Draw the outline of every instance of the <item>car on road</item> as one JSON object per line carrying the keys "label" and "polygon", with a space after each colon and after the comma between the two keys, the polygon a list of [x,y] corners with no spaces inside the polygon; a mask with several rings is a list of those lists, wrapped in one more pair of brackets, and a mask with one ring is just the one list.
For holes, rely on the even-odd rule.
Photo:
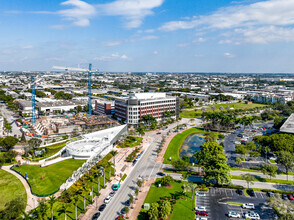
{"label": "car on road", "polygon": [[287,200],[288,198],[286,194],[282,194],[282,199]]}
{"label": "car on road", "polygon": [[274,195],[274,193],[272,192],[267,192],[268,197],[273,197]]}
{"label": "car on road", "polygon": [[196,196],[202,197],[207,195],[206,194],[202,192],[196,192]]}
{"label": "car on road", "polygon": [[241,189],[237,189],[236,192],[237,194],[242,195],[243,195],[243,190]]}
{"label": "car on road", "polygon": [[243,138],[243,136],[240,132],[237,136],[241,138]]}
{"label": "car on road", "polygon": [[255,193],[253,189],[248,189],[247,191],[250,196],[255,197]]}
{"label": "car on road", "polygon": [[195,206],[195,211],[206,211],[206,207],[202,206],[197,206],[196,208]]}
{"label": "car on road", "polygon": [[208,212],[204,211],[196,211],[196,215],[204,216],[208,216]]}
{"label": "car on road", "polygon": [[101,213],[99,212],[95,213],[92,217],[92,220],[97,220],[99,217]]}
{"label": "car on road", "polygon": [[109,196],[104,199],[104,203],[107,204],[111,201],[112,197]]}
{"label": "car on road", "polygon": [[174,130],[174,133],[177,133],[178,131],[179,130]]}
{"label": "car on road", "polygon": [[115,191],[111,191],[113,192],[109,193],[109,196],[112,197],[115,195]]}
{"label": "car on road", "polygon": [[155,133],[158,135],[162,133],[160,132]]}
{"label": "car on road", "polygon": [[246,213],[245,216],[246,219],[249,219],[260,220],[260,217],[258,213]]}
{"label": "car on road", "polygon": [[162,172],[158,172],[157,175],[160,176],[164,176],[166,175]]}
{"label": "car on road", "polygon": [[235,211],[231,211],[228,213],[228,217],[233,218],[241,218],[241,217],[240,213],[234,212]]}
{"label": "car on road", "polygon": [[101,205],[98,210],[101,212],[105,209],[106,205],[105,203]]}
{"label": "car on road", "polygon": [[294,198],[292,194],[288,194],[288,199],[290,200],[294,200]]}
{"label": "car on road", "polygon": [[255,207],[253,203],[244,203],[243,205],[242,203],[242,208],[245,209],[255,209]]}

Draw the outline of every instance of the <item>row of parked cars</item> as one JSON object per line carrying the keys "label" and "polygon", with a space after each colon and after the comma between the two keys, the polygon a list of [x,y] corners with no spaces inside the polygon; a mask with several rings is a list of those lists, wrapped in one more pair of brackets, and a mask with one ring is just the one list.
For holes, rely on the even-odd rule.
{"label": "row of parked cars", "polygon": [[104,203],[98,208],[98,212],[97,212],[92,216],[92,220],[97,220],[101,214],[101,213],[106,207],[106,206],[111,200],[114,196],[116,192],[119,188],[120,187],[120,183],[118,181],[118,183],[113,185],[112,188],[113,191],[109,193],[109,195],[104,199]]}

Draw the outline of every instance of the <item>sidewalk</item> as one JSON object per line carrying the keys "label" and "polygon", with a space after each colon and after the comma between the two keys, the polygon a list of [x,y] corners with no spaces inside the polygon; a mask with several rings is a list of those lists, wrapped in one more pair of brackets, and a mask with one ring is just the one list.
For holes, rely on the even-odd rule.
{"label": "sidewalk", "polygon": [[30,187],[24,178],[17,173],[11,170],[10,169],[11,166],[2,166],[2,169],[10,173],[18,178],[22,183],[26,191],[27,197],[27,202],[25,212],[28,212],[33,209],[37,207],[38,205],[38,201],[39,197],[33,196],[31,192]]}
{"label": "sidewalk", "polygon": [[[248,173],[254,176],[258,176],[258,177],[270,179],[270,177],[267,175],[262,174],[264,173],[255,172],[239,171],[231,171],[231,175],[237,176],[241,176],[243,174],[248,174]],[[273,179],[287,180],[287,175],[283,174],[285,175],[275,175],[277,176],[272,178]],[[294,180],[294,175],[290,175],[288,176],[289,180]]]}
{"label": "sidewalk", "polygon": [[146,197],[152,184],[153,183],[154,183],[156,179],[148,179],[141,188],[136,201],[135,199],[134,202],[132,205],[132,207],[127,215],[128,216],[130,220],[137,220],[137,216],[138,216],[144,203]]}

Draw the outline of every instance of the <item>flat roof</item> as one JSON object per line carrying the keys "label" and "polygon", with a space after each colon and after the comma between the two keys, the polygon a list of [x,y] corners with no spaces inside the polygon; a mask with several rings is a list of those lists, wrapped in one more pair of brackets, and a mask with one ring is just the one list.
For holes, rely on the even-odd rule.
{"label": "flat roof", "polygon": [[294,134],[294,113],[292,114],[291,114],[284,124],[282,126],[280,129],[280,132],[289,133],[290,133]]}

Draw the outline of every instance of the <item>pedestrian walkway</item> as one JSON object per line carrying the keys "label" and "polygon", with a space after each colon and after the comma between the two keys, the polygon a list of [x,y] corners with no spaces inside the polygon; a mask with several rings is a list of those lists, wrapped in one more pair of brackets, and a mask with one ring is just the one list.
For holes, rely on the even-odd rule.
{"label": "pedestrian walkway", "polygon": [[37,207],[38,205],[38,199],[40,198],[33,195],[32,195],[30,187],[26,181],[22,176],[15,172],[11,170],[10,169],[11,166],[2,166],[2,169],[12,174],[18,178],[22,183],[25,188],[27,196],[27,202],[25,212],[28,212],[33,209]]}
{"label": "pedestrian walkway", "polygon": [[137,198],[134,202],[132,206],[134,208],[131,208],[128,214],[129,219],[132,220],[137,220],[137,216],[138,216],[141,210],[144,203],[146,197],[152,184],[154,183],[156,179],[148,179],[141,188]]}

